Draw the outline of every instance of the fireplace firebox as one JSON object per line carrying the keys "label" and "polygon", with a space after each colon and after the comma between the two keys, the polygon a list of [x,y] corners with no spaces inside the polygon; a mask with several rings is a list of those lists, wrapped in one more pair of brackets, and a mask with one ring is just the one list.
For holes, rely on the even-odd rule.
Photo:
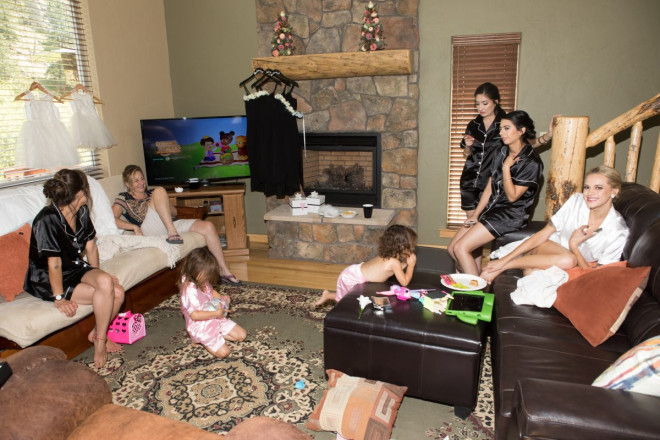
{"label": "fireplace firebox", "polygon": [[[366,203],[372,203],[376,208],[380,208],[381,192],[381,145],[379,133],[307,133],[306,138],[306,149],[303,153],[303,188],[306,194],[315,191],[326,196],[326,203],[341,206],[360,206]],[[303,145],[303,139],[301,134],[301,149]]]}

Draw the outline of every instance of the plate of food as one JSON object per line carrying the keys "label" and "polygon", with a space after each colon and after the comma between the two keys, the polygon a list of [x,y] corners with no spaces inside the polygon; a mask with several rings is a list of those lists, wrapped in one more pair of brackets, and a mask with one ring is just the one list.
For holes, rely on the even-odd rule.
{"label": "plate of food", "polygon": [[341,212],[341,216],[348,219],[353,218],[358,215],[356,211],[348,210],[347,211],[343,211]]}
{"label": "plate of food", "polygon": [[487,283],[485,280],[477,276],[466,274],[458,274],[445,275],[441,275],[441,282],[444,286],[454,290],[467,291],[479,290],[486,287]]}

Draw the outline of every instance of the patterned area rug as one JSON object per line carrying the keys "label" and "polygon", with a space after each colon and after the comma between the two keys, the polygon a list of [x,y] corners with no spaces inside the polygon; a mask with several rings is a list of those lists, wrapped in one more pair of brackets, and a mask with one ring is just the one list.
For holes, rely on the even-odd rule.
{"label": "patterned area rug", "polygon": [[[258,415],[276,418],[296,425],[318,440],[335,439],[335,434],[309,431],[304,428],[304,423],[320,400],[326,385],[323,371],[322,334],[323,317],[330,308],[316,309],[312,306],[320,291],[246,283],[242,286],[219,286],[218,290],[232,296],[232,319],[247,330],[249,336],[243,343],[230,343],[231,355],[218,361],[201,346],[193,346],[186,332],[178,296],[172,297],[145,315],[148,336],[125,347],[123,353],[110,355],[110,361],[99,372],[111,386],[114,403],[192,424],[208,431],[220,433],[226,432],[242,420]],[[488,352],[482,374],[478,406],[468,419],[462,420],[454,416],[452,407],[407,397],[403,401],[392,435],[393,439],[481,439],[493,439],[493,411],[490,357]],[[91,348],[76,358],[91,367],[93,363]],[[304,388],[293,386],[303,380]]]}

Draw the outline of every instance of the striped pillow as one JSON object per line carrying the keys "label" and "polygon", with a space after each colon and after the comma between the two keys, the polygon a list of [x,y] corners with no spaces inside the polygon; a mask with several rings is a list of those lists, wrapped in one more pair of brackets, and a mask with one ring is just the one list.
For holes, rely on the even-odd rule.
{"label": "striped pillow", "polygon": [[626,352],[613,364],[609,367],[594,381],[592,385],[601,387],[631,391],[660,397],[660,335],[649,339]]}
{"label": "striped pillow", "polygon": [[389,440],[394,422],[407,387],[393,385],[383,382],[354,377],[332,369],[326,371],[328,378],[328,388],[325,392],[320,403],[311,415],[306,424],[307,428],[318,431],[334,431],[346,439]]}

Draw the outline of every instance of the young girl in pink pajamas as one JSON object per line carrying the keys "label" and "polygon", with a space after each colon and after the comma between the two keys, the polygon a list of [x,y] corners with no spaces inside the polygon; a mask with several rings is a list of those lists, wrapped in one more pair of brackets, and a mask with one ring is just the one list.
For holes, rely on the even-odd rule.
{"label": "young girl in pink pajamas", "polygon": [[245,330],[226,316],[229,311],[230,298],[215,291],[212,286],[216,283],[219,277],[217,262],[209,250],[205,247],[193,250],[188,256],[183,264],[180,283],[181,307],[186,323],[186,329],[193,342],[201,344],[212,354],[221,360],[231,352],[224,341],[243,341],[247,334]]}
{"label": "young girl in pink pajamas", "polygon": [[379,242],[378,256],[367,262],[352,265],[343,270],[338,277],[336,292],[325,290],[314,305],[319,306],[330,300],[339,301],[357,285],[367,282],[383,282],[394,275],[401,286],[407,286],[411,280],[416,263],[416,257],[415,250],[417,242],[417,235],[415,231],[405,226],[399,225],[391,225],[385,232]]}

